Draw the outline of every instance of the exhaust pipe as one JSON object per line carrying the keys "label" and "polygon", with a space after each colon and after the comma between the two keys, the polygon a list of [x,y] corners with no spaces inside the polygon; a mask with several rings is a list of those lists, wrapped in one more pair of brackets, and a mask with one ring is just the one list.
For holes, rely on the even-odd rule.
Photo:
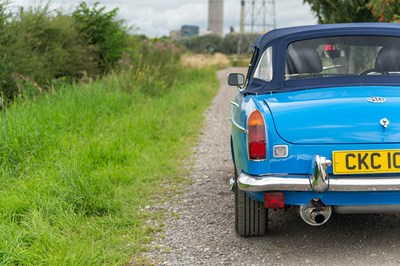
{"label": "exhaust pipe", "polygon": [[325,224],[329,219],[332,213],[332,207],[330,206],[325,206],[323,202],[319,199],[314,199],[307,205],[300,206],[300,215],[303,220],[304,221],[308,224],[312,226],[319,226]]}

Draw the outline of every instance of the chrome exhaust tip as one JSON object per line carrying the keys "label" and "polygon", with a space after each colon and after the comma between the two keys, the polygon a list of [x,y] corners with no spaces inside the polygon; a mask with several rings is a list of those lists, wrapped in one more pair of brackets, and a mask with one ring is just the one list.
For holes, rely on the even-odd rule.
{"label": "chrome exhaust tip", "polygon": [[326,223],[329,219],[332,213],[332,207],[330,206],[326,206],[318,199],[314,199],[307,205],[300,206],[300,215],[303,220],[304,221],[308,224],[312,226],[320,226]]}

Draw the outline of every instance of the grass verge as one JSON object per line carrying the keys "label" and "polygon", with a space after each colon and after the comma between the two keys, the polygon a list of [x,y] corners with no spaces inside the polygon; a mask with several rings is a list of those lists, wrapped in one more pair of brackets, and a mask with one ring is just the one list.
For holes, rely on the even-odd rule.
{"label": "grass verge", "polygon": [[214,69],[188,69],[179,74],[177,85],[162,97],[151,97],[139,92],[131,93],[121,85],[121,76],[113,76],[86,86],[68,87],[33,101],[17,102],[0,115],[0,154],[1,158],[0,207],[0,265],[120,265],[128,262],[143,250],[143,244],[148,243],[155,228],[145,223],[153,214],[142,210],[153,197],[161,198],[167,195],[168,184],[178,184],[184,180],[183,161],[190,156],[190,148],[194,145],[203,120],[203,113],[218,88]]}

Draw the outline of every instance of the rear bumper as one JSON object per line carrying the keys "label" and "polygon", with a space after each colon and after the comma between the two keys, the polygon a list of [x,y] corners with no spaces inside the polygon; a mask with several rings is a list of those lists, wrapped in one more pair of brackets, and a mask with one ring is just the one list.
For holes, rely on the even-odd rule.
{"label": "rear bumper", "polygon": [[[310,175],[296,175],[274,174],[259,176],[253,176],[245,173],[241,173],[238,178],[238,186],[241,190],[254,192],[269,191],[316,191],[311,184]],[[400,176],[396,176],[394,177],[359,178],[359,177],[350,178],[346,177],[332,177],[327,180],[327,187],[326,191],[345,192],[385,191],[400,191]]]}

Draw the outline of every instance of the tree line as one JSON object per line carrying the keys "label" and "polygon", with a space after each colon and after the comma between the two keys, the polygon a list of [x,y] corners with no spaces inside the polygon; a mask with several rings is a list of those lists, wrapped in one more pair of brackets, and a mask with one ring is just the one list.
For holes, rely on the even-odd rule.
{"label": "tree line", "polygon": [[200,36],[196,36],[191,38],[185,38],[180,41],[180,44],[184,46],[187,49],[196,53],[217,53],[232,54],[241,54],[250,53],[253,51],[252,46],[260,34],[250,33],[243,34],[237,33],[226,34],[225,38],[215,34],[209,34]]}
{"label": "tree line", "polygon": [[350,0],[346,1],[340,0],[303,0],[303,2],[309,4],[313,13],[317,16],[318,22],[322,24],[335,23],[366,22],[400,22],[400,1],[396,0]]}

